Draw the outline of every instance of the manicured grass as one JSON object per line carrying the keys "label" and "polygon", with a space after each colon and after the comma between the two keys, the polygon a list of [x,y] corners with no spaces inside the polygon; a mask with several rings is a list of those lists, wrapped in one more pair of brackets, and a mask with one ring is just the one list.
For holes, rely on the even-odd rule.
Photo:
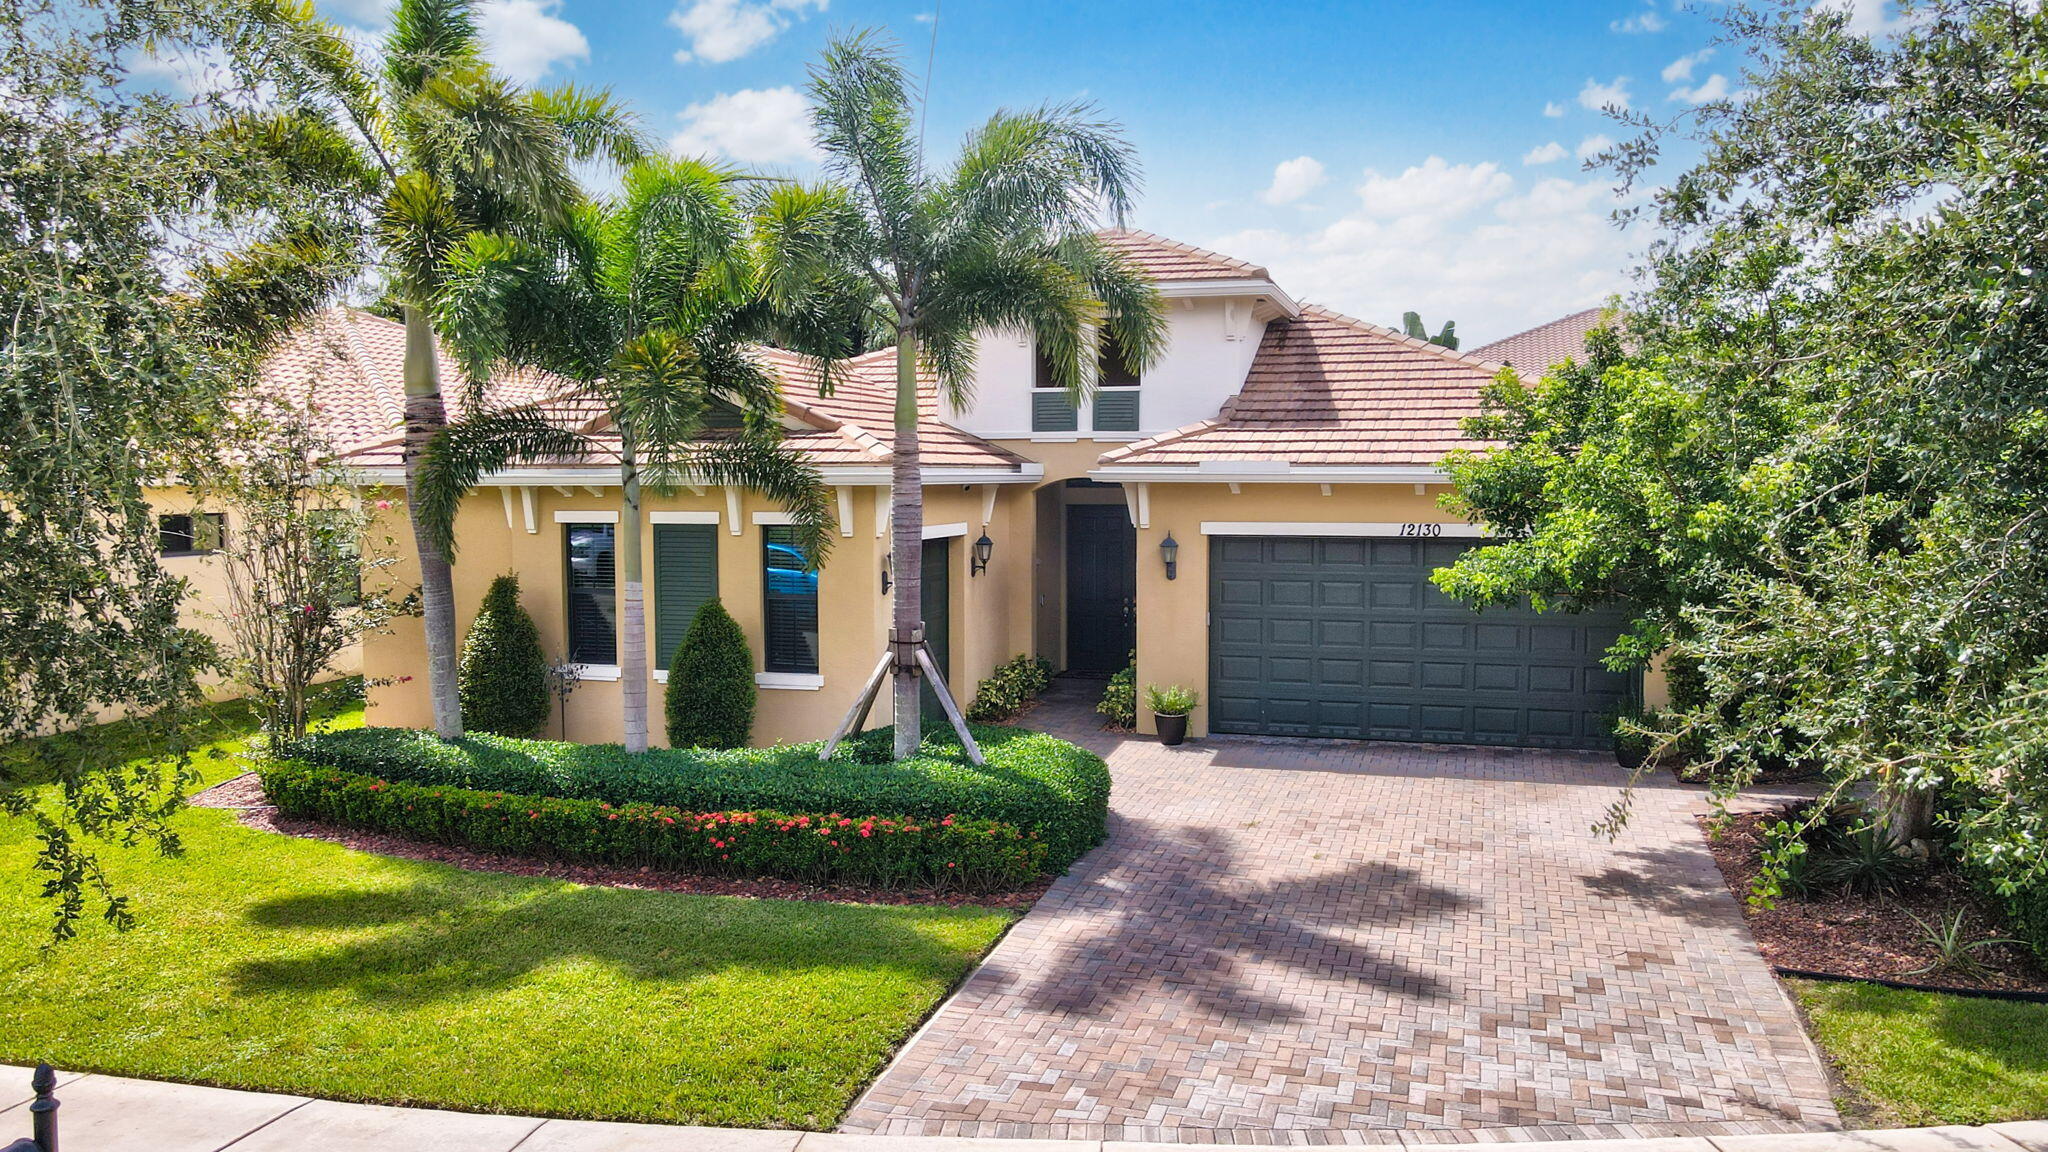
{"label": "manicured grass", "polygon": [[1886,1125],[1983,1124],[2048,1116],[2048,1005],[1906,991],[1871,984],[1791,981],[1810,1017],[1814,1038],[1875,1113],[1869,1122]]}
{"label": "manicured grass", "polygon": [[[191,810],[178,817],[188,853],[177,860],[110,851],[117,884],[134,895],[141,926],[121,937],[93,924],[77,940],[46,949],[48,912],[26,870],[33,849],[20,822],[0,817],[0,988],[0,1060],[339,1098],[567,1116],[758,1126],[829,1127],[897,1044],[997,938],[1014,913],[980,908],[879,907],[720,898],[595,888],[404,861],[242,828],[228,811]],[[225,724],[221,756],[197,761],[209,783],[240,772],[233,722]]]}

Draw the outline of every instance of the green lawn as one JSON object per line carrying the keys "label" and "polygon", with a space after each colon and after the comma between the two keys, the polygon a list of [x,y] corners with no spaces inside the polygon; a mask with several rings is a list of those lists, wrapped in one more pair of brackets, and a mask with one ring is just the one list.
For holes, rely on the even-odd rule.
{"label": "green lawn", "polygon": [[1904,1126],[1992,1123],[2048,1116],[2048,1005],[1904,991],[1871,984],[1791,981],[1810,1018],[1814,1037],[1873,1113],[1867,1124]]}
{"label": "green lawn", "polygon": [[[242,829],[226,811],[191,810],[178,817],[188,853],[177,860],[111,851],[117,883],[134,895],[141,926],[120,937],[94,923],[77,940],[46,949],[48,912],[26,870],[33,850],[19,821],[0,821],[0,1060],[351,1099],[566,1116],[757,1126],[829,1127],[898,1043],[997,938],[1015,914],[987,909],[904,908],[715,898],[620,890],[464,871]],[[209,783],[240,771],[238,712],[226,711],[219,755],[198,762]]]}

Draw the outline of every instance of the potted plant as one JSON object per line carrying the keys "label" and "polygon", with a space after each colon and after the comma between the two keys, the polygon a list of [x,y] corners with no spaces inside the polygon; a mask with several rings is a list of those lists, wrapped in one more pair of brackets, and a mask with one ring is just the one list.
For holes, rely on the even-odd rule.
{"label": "potted plant", "polygon": [[1619,766],[1632,772],[1641,767],[1648,758],[1654,744],[1654,738],[1651,734],[1657,721],[1655,714],[1648,709],[1637,707],[1618,712],[1612,723],[1615,756]]}
{"label": "potted plant", "polygon": [[1172,747],[1181,744],[1186,739],[1188,715],[1199,702],[1199,692],[1174,685],[1162,686],[1148,685],[1145,690],[1147,707],[1154,715],[1157,732],[1162,744]]}

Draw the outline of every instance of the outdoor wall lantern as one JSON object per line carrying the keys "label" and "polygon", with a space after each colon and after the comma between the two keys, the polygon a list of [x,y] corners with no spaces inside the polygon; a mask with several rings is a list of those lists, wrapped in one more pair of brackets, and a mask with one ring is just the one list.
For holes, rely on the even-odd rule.
{"label": "outdoor wall lantern", "polygon": [[992,555],[994,543],[984,531],[972,546],[972,562],[970,576],[979,575],[987,569]]}
{"label": "outdoor wall lantern", "polygon": [[891,558],[889,554],[885,552],[883,557],[881,566],[880,587],[882,595],[888,595],[892,587]]}
{"label": "outdoor wall lantern", "polygon": [[1166,578],[1171,581],[1177,578],[1177,562],[1179,546],[1170,530],[1160,544],[1160,549],[1164,565]]}

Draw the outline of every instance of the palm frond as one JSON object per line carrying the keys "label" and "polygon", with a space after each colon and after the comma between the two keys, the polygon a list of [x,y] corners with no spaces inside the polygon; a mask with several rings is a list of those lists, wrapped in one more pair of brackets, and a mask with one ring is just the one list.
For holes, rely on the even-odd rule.
{"label": "palm frond", "polygon": [[571,160],[579,163],[600,161],[623,170],[652,156],[658,147],[642,130],[638,116],[614,99],[609,89],[591,89],[567,84],[530,93],[529,98],[537,112],[556,125],[565,139]]}
{"label": "palm frond", "polygon": [[982,329],[1030,332],[1051,364],[1055,382],[1080,404],[1092,393],[1098,378],[1096,331],[1105,321],[1106,310],[1081,272],[1042,247],[1034,252],[989,246],[957,251],[928,283],[920,308],[920,337],[930,348],[925,358],[938,375],[941,390],[957,408],[971,399],[973,359],[970,334]]}
{"label": "palm frond", "polygon": [[607,284],[631,312],[649,322],[666,322],[690,329],[709,313],[727,310],[741,302],[750,289],[752,271],[744,224],[734,192],[736,173],[693,160],[664,158],[642,162],[627,173],[619,209],[614,215],[617,236],[607,249],[617,257],[607,269]]}
{"label": "palm frond", "polygon": [[276,186],[321,190],[355,204],[366,202],[384,186],[385,172],[331,117],[314,107],[242,111],[223,119],[214,130],[227,147],[265,166],[266,174],[244,182],[247,186],[219,186],[211,190],[223,204],[255,206],[274,196]]}
{"label": "palm frond", "polygon": [[942,240],[949,234],[976,243],[1002,238],[1016,243],[1092,230],[1103,208],[1120,224],[1141,184],[1135,153],[1114,123],[1095,119],[1092,106],[1071,103],[1024,113],[998,112],[969,137],[945,184],[944,213],[938,217]]}
{"label": "palm frond", "polygon": [[908,79],[895,47],[876,31],[868,30],[832,40],[810,72],[809,93],[815,142],[824,155],[824,169],[846,185],[867,216],[882,247],[899,263],[922,240],[916,214],[924,177],[913,130],[915,112]]}
{"label": "palm frond", "polygon": [[818,471],[785,443],[766,437],[746,436],[703,444],[693,451],[686,465],[688,475],[701,484],[741,486],[760,493],[789,511],[798,544],[814,569],[821,566],[831,551],[836,523],[832,498]]}
{"label": "palm frond", "polygon": [[472,0],[399,0],[391,19],[391,27],[383,46],[385,81],[395,101],[402,103],[421,91],[434,76],[446,70],[472,67],[482,59],[482,37],[476,22]]}
{"label": "palm frond", "polygon": [[311,0],[247,0],[243,10],[248,20],[275,47],[275,58],[285,65],[284,94],[294,97],[319,96],[332,102],[361,136],[361,143],[373,151],[372,161],[386,167],[383,141],[377,127],[380,121],[376,80],[365,67],[354,45],[337,24],[320,16]]}
{"label": "palm frond", "polygon": [[683,481],[677,470],[703,429],[708,397],[703,364],[692,341],[668,329],[656,329],[628,339],[619,350],[604,386],[611,399],[613,414],[623,434],[630,435],[649,487],[668,492]]}
{"label": "palm frond", "polygon": [[480,64],[444,69],[427,78],[406,106],[409,156],[417,168],[439,174],[449,183],[466,219],[475,227],[498,228],[518,209],[547,220],[559,220],[581,194],[568,160],[568,147],[563,131],[519,88]]}
{"label": "palm frond", "polygon": [[585,449],[583,437],[548,422],[539,407],[530,405],[473,414],[440,429],[425,448],[413,495],[420,520],[434,545],[452,559],[456,551],[454,521],[462,499],[484,478],[517,462],[577,455]]}
{"label": "palm frond", "polygon": [[446,186],[426,173],[414,171],[403,174],[390,188],[377,220],[377,232],[387,263],[401,291],[416,300],[427,299],[439,282],[445,259],[466,233],[457,215]]}
{"label": "palm frond", "polygon": [[301,227],[283,231],[197,269],[194,274],[197,290],[190,305],[197,326],[218,344],[234,344],[256,352],[266,348],[327,302],[361,270],[362,258],[361,238],[349,229]]}
{"label": "palm frond", "polygon": [[471,390],[472,409],[491,373],[506,360],[512,343],[510,298],[541,272],[542,256],[515,238],[492,233],[475,232],[463,237],[446,259],[432,304],[434,325],[458,363]]}

